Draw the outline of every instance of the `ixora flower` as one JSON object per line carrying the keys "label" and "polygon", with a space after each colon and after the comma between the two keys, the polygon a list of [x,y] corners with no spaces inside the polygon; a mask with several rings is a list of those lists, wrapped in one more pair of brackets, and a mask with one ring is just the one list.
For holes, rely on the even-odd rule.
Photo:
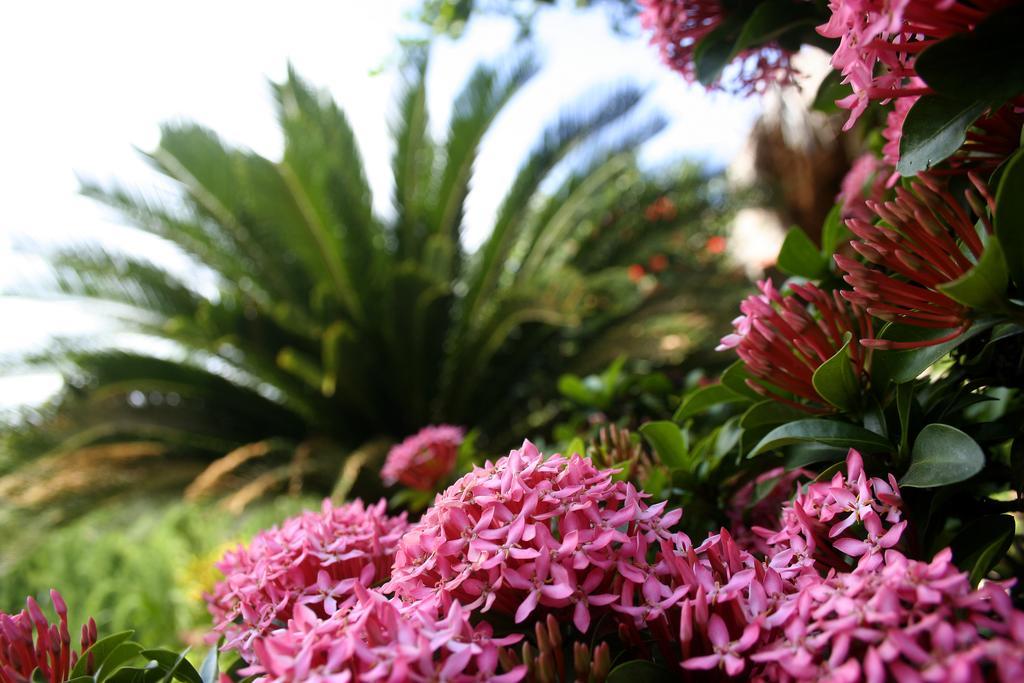
{"label": "ixora flower", "polygon": [[[697,43],[722,23],[727,13],[721,0],[640,0],[641,10],[640,19],[644,28],[652,32],[651,42],[658,46],[663,60],[668,66],[683,75],[688,82],[696,82],[697,76],[694,54]],[[785,84],[793,81],[793,69],[790,63],[791,53],[777,46],[768,46],[756,49],[743,51],[737,58],[738,72],[735,77],[737,91],[746,94],[763,91],[768,85],[776,83]]]}
{"label": "ixora flower", "polygon": [[519,624],[540,609],[569,616],[579,632],[587,632],[593,619],[592,610],[608,607],[630,615],[636,609],[654,612],[679,599],[679,588],[663,582],[669,569],[651,555],[663,540],[675,544],[686,538],[669,530],[681,517],[681,511],[664,512],[666,502],[647,507],[641,494],[631,484],[613,480],[614,469],[599,469],[579,455],[543,457],[531,443],[496,461],[476,468],[439,495],[420,521],[403,536],[396,554],[391,580],[382,589],[407,602],[435,604],[444,609],[457,601],[469,609],[512,615]]}
{"label": "ixora flower", "polygon": [[971,30],[985,18],[998,9],[1013,4],[1013,0],[883,0],[830,0],[829,7],[832,13],[828,22],[817,29],[823,36],[840,39],[840,43],[832,59],[833,66],[840,71],[853,90],[852,94],[836,103],[852,112],[845,128],[850,128],[866,109],[869,101],[914,98],[931,91],[918,77],[913,64],[919,53],[939,40]]}
{"label": "ixora flower", "polygon": [[[812,381],[813,373],[844,345],[848,334],[856,338],[872,338],[871,321],[859,304],[844,300],[837,291],[826,292],[811,284],[789,283],[790,296],[782,296],[768,280],[757,283],[761,293],[747,298],[740,306],[742,315],[733,321],[734,332],[723,337],[717,351],[734,349],[753,377],[748,383],[757,392],[796,407],[813,412],[826,412],[832,410],[814,387]],[[855,374],[859,377],[864,370],[865,358],[863,351],[852,343],[849,348]]]}
{"label": "ixora flower", "polygon": [[51,589],[50,596],[60,624],[51,624],[37,602],[30,596],[26,601],[26,608],[17,614],[11,615],[0,612],[0,683],[30,683],[41,679],[50,683],[60,683],[69,679],[70,673],[78,661],[80,653],[84,653],[96,642],[97,634],[95,621],[91,619],[82,628],[79,653],[73,650],[68,625],[66,605],[57,591]]}
{"label": "ixora flower", "polygon": [[392,448],[389,452],[381,473],[382,480],[389,486],[397,482],[414,489],[424,491],[432,491],[440,481],[450,473],[455,466],[459,448],[464,436],[463,428],[447,425],[439,425],[426,427]]}
{"label": "ixora flower", "polygon": [[247,657],[251,655],[254,640],[276,628],[291,614],[296,603],[320,616],[329,616],[353,600],[355,589],[387,578],[400,537],[408,527],[404,513],[398,517],[387,516],[385,500],[367,507],[359,500],[336,507],[325,499],[319,512],[306,512],[256,536],[247,548],[241,546],[227,553],[217,566],[225,577],[206,598],[209,610],[215,621],[215,631],[226,636],[225,649],[238,649]]}
{"label": "ixora flower", "polygon": [[526,666],[519,666],[504,672],[499,671],[499,648],[519,642],[521,634],[494,639],[492,628],[485,622],[474,625],[469,620],[470,613],[455,602],[443,614],[424,604],[406,605],[358,585],[353,603],[324,619],[302,604],[296,604],[287,626],[254,643],[256,656],[253,666],[243,671],[244,675],[257,674],[264,683],[342,683],[362,681],[415,682],[440,681],[452,682],[491,681],[498,683],[515,683],[526,675]]}
{"label": "ixora flower", "polygon": [[838,254],[834,257],[852,291],[844,291],[843,296],[852,303],[863,307],[876,318],[924,328],[951,329],[949,333],[930,340],[910,342],[895,342],[878,339],[862,339],[861,344],[868,347],[894,349],[934,345],[954,338],[970,327],[972,310],[940,291],[939,286],[957,279],[966,274],[982,256],[985,244],[974,223],[978,220],[989,235],[993,229],[988,214],[994,207],[994,201],[985,184],[973,173],[967,173],[975,189],[965,192],[970,211],[960,204],[943,182],[923,173],[906,188],[897,188],[895,200],[879,204],[869,201],[869,207],[884,221],[877,225],[855,218],[847,222],[856,237],[849,245],[863,257],[864,262]]}

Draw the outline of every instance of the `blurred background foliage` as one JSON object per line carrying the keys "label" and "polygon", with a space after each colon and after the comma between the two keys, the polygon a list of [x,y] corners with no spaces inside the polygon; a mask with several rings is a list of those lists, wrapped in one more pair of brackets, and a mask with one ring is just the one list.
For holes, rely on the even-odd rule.
{"label": "blurred background foliage", "polygon": [[[434,421],[471,427],[480,457],[498,455],[528,436],[553,447],[581,443],[609,466],[632,458],[626,475],[655,483],[661,476],[635,433],[615,431],[673,415],[681,395],[724,364],[713,350],[748,282],[724,257],[724,236],[735,212],[747,201],[723,177],[689,161],[653,170],[638,163],[638,150],[664,126],[658,115],[642,116],[644,92],[628,86],[571,105],[547,127],[515,174],[482,247],[470,251],[462,241],[463,213],[481,141],[506,105],[540,68],[525,49],[495,65],[479,65],[455,100],[445,136],[431,136],[425,94],[430,45],[415,44],[404,51],[404,84],[393,114],[393,216],[377,216],[353,131],[340,104],[290,71],[287,80],[272,85],[285,144],[282,158],[274,160],[226,144],[215,132],[186,122],[168,125],[148,158],[172,191],[84,183],[82,192],[117,211],[127,223],[176,247],[193,266],[187,279],[140,255],[82,242],[48,253],[50,276],[22,283],[16,295],[81,302],[117,324],[113,336],[56,340],[51,347],[0,360],[5,373],[57,369],[65,386],[51,401],[5,418],[0,446],[0,610],[17,610],[26,596],[58,585],[78,620],[91,613],[107,633],[131,627],[153,646],[196,642],[209,622],[200,595],[217,579],[211,565],[225,547],[329,495],[385,495],[376,474],[389,444]],[[474,12],[512,15],[528,36],[533,14],[548,2],[427,2],[418,19],[436,35],[458,36]],[[601,1],[614,25],[631,26],[632,2]]]}

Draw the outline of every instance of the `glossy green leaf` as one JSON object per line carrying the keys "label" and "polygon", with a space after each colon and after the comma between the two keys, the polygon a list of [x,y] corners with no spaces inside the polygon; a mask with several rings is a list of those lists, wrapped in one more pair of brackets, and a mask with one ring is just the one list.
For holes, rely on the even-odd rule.
{"label": "glossy green leaf", "polygon": [[688,450],[679,426],[670,421],[656,421],[647,423],[641,426],[639,431],[655,451],[660,461],[674,469],[681,468],[687,468],[689,464]]}
{"label": "glossy green leaf", "polygon": [[679,680],[670,671],[651,662],[642,660],[631,660],[618,665],[613,668],[606,679],[607,683],[665,683],[669,681]]}
{"label": "glossy green leaf", "polygon": [[[872,355],[870,374],[874,385],[881,387],[887,386],[890,382],[900,384],[914,380],[927,368],[961,344],[993,326],[994,320],[977,321],[965,332],[948,341],[919,348],[900,350],[875,350]],[[944,337],[954,331],[950,329],[932,329],[902,325],[890,324],[885,327],[878,337],[899,342],[917,342]]]}
{"label": "glossy green leaf", "polygon": [[911,412],[913,406],[914,384],[910,382],[897,385],[896,396],[897,411],[900,423],[900,452],[901,456],[907,453],[909,445],[909,435]]}
{"label": "glossy green leaf", "polygon": [[[93,660],[95,670],[99,671],[106,661],[117,649],[122,644],[128,642],[134,632],[130,630],[112,634],[103,638],[98,639],[80,658],[70,673],[71,678],[79,677],[87,675],[88,659]],[[141,645],[137,651],[141,653]]]}
{"label": "glossy green leaf", "polygon": [[780,447],[801,442],[812,442],[845,448],[854,448],[868,452],[890,452],[893,446],[884,438],[857,425],[828,419],[811,418],[797,421],[782,425],[769,432],[752,450],[751,457]]}
{"label": "glossy green leaf", "polygon": [[797,409],[775,400],[767,399],[753,405],[741,416],[740,426],[746,429],[768,425],[776,425],[805,417],[806,413]]}
{"label": "glossy green leaf", "polygon": [[842,205],[836,203],[827,215],[822,228],[822,253],[828,259],[842,246],[849,242],[853,235],[842,218]]}
{"label": "glossy green leaf", "polygon": [[202,664],[199,672],[202,683],[218,683],[219,679],[219,667],[218,656],[222,641],[220,641],[212,647]]}
{"label": "glossy green leaf", "polygon": [[903,125],[900,143],[900,158],[896,169],[902,176],[911,176],[928,169],[949,157],[964,143],[968,129],[987,107],[987,103],[975,100],[962,101],[938,95],[924,95],[916,102],[909,112]]}
{"label": "glossy green leaf", "polygon": [[729,403],[735,403],[749,401],[748,397],[739,394],[723,384],[714,384],[695,391],[687,395],[673,417],[676,422],[681,422],[695,415],[702,413],[712,406]]}
{"label": "glossy green leaf", "polygon": [[709,86],[717,81],[726,65],[730,62],[734,55],[733,48],[743,15],[739,12],[735,12],[719,24],[696,44],[693,51],[693,59],[698,80],[703,86]]}
{"label": "glossy green leaf", "polygon": [[861,400],[862,386],[859,378],[856,373],[850,353],[851,335],[847,332],[845,342],[835,354],[816,369],[812,376],[812,383],[818,394],[834,407],[849,412],[858,410]]}
{"label": "glossy green leaf", "polygon": [[736,361],[723,371],[721,378],[721,384],[729,388],[739,394],[747,397],[755,401],[759,401],[764,398],[755,391],[747,384],[747,380],[752,378],[742,361]]}
{"label": "glossy green leaf", "polygon": [[794,226],[787,234],[780,251],[776,265],[787,274],[814,279],[827,275],[827,262],[819,249],[803,230]]}
{"label": "glossy green leaf", "polygon": [[914,60],[914,71],[936,92],[965,101],[974,100],[990,103],[999,103],[1024,91],[1024,53],[1020,48],[1020,31],[1024,21],[1024,8],[1014,6],[994,13],[982,22],[972,31],[958,33],[927,48]]}
{"label": "glossy green leaf", "polygon": [[971,584],[975,586],[986,576],[1005,555],[1011,544],[1015,535],[1015,522],[1011,515],[987,515],[971,521],[954,538],[950,544],[954,561],[959,568],[968,572]]}
{"label": "glossy green leaf", "polygon": [[938,423],[926,425],[918,434],[913,445],[910,467],[899,482],[901,486],[913,488],[930,488],[958,483],[970,478],[982,470],[985,462],[984,454],[980,446],[970,437],[958,429],[949,425]]}
{"label": "glossy green leaf", "polygon": [[1005,309],[1007,303],[1006,290],[1009,283],[1009,275],[1006,259],[998,236],[992,235],[988,240],[979,262],[962,276],[950,282],[938,285],[938,289],[951,298],[967,306],[983,311],[997,311]]}
{"label": "glossy green leaf", "polygon": [[177,666],[176,676],[178,679],[187,683],[204,683],[200,674],[186,659],[179,664],[180,653],[162,649],[150,649],[141,651],[142,656],[156,662],[159,666],[164,675],[173,667]]}
{"label": "glossy green leaf", "polygon": [[767,0],[757,5],[744,24],[732,50],[734,56],[749,48],[764,45],[775,40],[785,32],[801,26],[813,26],[820,21],[815,5],[811,3],[795,3],[788,0]]}
{"label": "glossy green leaf", "polygon": [[994,216],[995,230],[1004,251],[1008,268],[1015,282],[1024,288],[1024,150],[1018,150],[1006,164],[996,190],[996,207]]}

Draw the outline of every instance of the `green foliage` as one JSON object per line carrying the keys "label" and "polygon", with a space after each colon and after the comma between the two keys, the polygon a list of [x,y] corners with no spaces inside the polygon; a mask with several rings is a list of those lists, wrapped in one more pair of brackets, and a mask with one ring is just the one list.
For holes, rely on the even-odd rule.
{"label": "green foliage", "polygon": [[[635,149],[663,127],[662,119],[633,117],[643,93],[630,86],[567,109],[532,146],[497,211],[490,236],[474,254],[462,245],[463,215],[480,143],[498,114],[538,69],[529,56],[510,57],[500,67],[478,66],[456,98],[446,134],[435,140],[427,123],[425,51],[412,50],[408,57],[393,123],[394,218],[377,217],[355,136],[341,107],[290,70],[284,82],[273,85],[284,142],[283,157],[274,161],[229,145],[212,131],[186,122],[165,126],[159,146],[147,156],[179,193],[171,198],[85,183],[83,193],[112,207],[137,227],[178,248],[216,292],[133,255],[92,245],[61,250],[51,256],[53,281],[26,284],[21,294],[87,300],[136,336],[131,344],[119,338],[73,339],[4,363],[8,370],[56,368],[67,382],[60,396],[4,435],[0,453],[0,499],[65,520],[79,506],[130,492],[166,495],[186,488],[193,499],[233,492],[230,505],[241,507],[262,495],[307,488],[330,493],[344,470],[345,458],[371,439],[399,439],[429,423],[446,422],[478,427],[488,448],[503,448],[538,426],[557,395],[553,377],[594,371],[622,354],[654,362],[675,361],[709,341],[715,328],[731,313],[732,300],[702,301],[695,283],[737,290],[738,280],[725,272],[698,247],[722,222],[725,212],[708,175],[693,165],[646,175],[636,167]],[[672,266],[635,283],[627,268],[657,256]],[[380,486],[368,475],[354,483],[365,494],[376,496]],[[673,210],[649,214],[658,201]]]}
{"label": "green foliage", "polygon": [[19,555],[6,554],[0,567],[0,611],[11,613],[23,608],[26,594],[44,598],[49,588],[57,588],[67,600],[72,625],[84,623],[90,616],[96,619],[101,636],[134,628],[140,643],[178,649],[183,641],[205,651],[202,638],[210,627],[202,595],[220,577],[212,565],[230,545],[247,540],[255,532],[278,522],[305,507],[316,506],[315,499],[281,499],[269,506],[256,506],[238,518],[213,505],[173,505],[162,511],[140,503],[119,509],[111,507],[84,516],[69,525],[42,535],[20,536]]}

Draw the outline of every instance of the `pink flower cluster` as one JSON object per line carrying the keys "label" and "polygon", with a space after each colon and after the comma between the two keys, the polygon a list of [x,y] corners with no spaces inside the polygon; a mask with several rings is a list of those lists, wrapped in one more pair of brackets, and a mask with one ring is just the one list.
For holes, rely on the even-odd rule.
{"label": "pink flower cluster", "polygon": [[[818,393],[812,382],[813,372],[835,354],[844,344],[848,332],[855,338],[872,338],[872,324],[866,313],[859,305],[850,303],[841,298],[838,292],[825,292],[813,284],[790,283],[791,296],[782,296],[768,280],[757,283],[762,294],[749,297],[740,304],[741,315],[733,321],[734,332],[722,338],[718,351],[734,349],[755,379],[747,381],[753,390],[792,406],[813,412],[826,412],[832,409]],[[859,378],[865,367],[865,353],[855,344],[851,344],[850,350],[855,372]]]}
{"label": "pink flower cluster", "polygon": [[1009,4],[1014,0],[945,0],[941,2],[930,0],[830,0],[829,7],[832,13],[828,22],[817,29],[823,36],[840,39],[839,46],[832,58],[832,65],[841,72],[845,82],[852,86],[853,94],[839,101],[839,105],[852,111],[845,128],[850,128],[865,110],[871,100],[913,99],[931,91],[917,76],[914,66],[915,57],[927,47],[946,37],[971,30],[982,20],[996,10]]}
{"label": "pink flower cluster", "polygon": [[[846,472],[800,490],[795,500],[783,509],[781,530],[758,530],[773,550],[760,562],[723,532],[673,560],[683,584],[698,585],[697,593],[682,600],[679,638],[685,658],[681,666],[689,670],[713,670],[758,681],[955,681],[1013,680],[1024,672],[1024,614],[1013,609],[1004,586],[993,584],[972,591],[966,576],[951,565],[951,553],[946,549],[928,563],[908,559],[896,549],[907,522],[901,520],[901,498],[895,479],[868,478],[858,453],[850,451]],[[700,577],[711,573],[714,583]]]}
{"label": "pink flower cluster", "polygon": [[288,625],[255,643],[256,664],[242,673],[261,674],[265,683],[345,683],[352,681],[426,682],[433,681],[462,682],[487,680],[497,683],[513,683],[522,679],[526,672],[523,666],[499,674],[498,649],[521,640],[520,634],[494,639],[489,624],[471,625],[469,612],[454,602],[443,615],[425,604],[407,605],[356,584],[354,600],[324,620],[303,604],[296,604]]}
{"label": "pink flower cluster", "polygon": [[462,428],[446,425],[425,427],[390,450],[381,473],[382,480],[389,486],[399,482],[415,490],[434,491],[441,480],[449,474],[456,464],[459,447],[463,440],[464,432]]}
{"label": "pink flower cluster", "polygon": [[372,585],[388,577],[398,542],[408,525],[404,515],[394,517],[387,515],[385,500],[368,507],[359,500],[336,507],[325,499],[319,512],[307,512],[256,536],[248,546],[229,551],[217,565],[225,577],[206,598],[208,607],[215,620],[215,630],[226,637],[225,649],[239,649],[247,656],[251,654],[254,641],[282,625],[298,604],[325,618],[353,601],[356,587]]}
{"label": "pink flower cluster", "polygon": [[[651,42],[657,45],[666,65],[683,75],[689,83],[697,80],[694,51],[698,42],[722,23],[727,13],[720,0],[640,0],[641,11],[640,20],[643,27],[652,33]],[[746,94],[763,91],[770,84],[792,82],[793,69],[790,63],[791,53],[775,45],[755,49],[743,51],[734,63],[737,73],[730,75],[738,92]]]}
{"label": "pink flower cluster", "polygon": [[664,541],[674,545],[678,536],[669,530],[681,517],[681,510],[664,513],[665,502],[647,507],[641,494],[630,484],[613,480],[614,470],[600,470],[579,455],[544,457],[527,441],[522,448],[470,472],[438,496],[421,520],[404,535],[398,548],[390,582],[383,589],[408,602],[436,604],[445,609],[457,601],[469,609],[513,615],[518,624],[540,609],[569,614],[578,631],[586,633],[593,619],[592,611],[608,607],[632,615],[660,609],[677,601],[681,593],[661,580],[668,569],[649,557]]}
{"label": "pink flower cluster", "polygon": [[82,628],[79,653],[73,650],[68,625],[68,614],[66,605],[58,592],[51,589],[50,596],[59,620],[59,624],[51,624],[37,602],[30,596],[26,601],[26,608],[17,614],[11,615],[0,612],[0,683],[29,683],[37,679],[34,673],[37,669],[43,680],[53,683],[59,683],[67,680],[79,657],[97,641],[96,623],[91,619]]}

